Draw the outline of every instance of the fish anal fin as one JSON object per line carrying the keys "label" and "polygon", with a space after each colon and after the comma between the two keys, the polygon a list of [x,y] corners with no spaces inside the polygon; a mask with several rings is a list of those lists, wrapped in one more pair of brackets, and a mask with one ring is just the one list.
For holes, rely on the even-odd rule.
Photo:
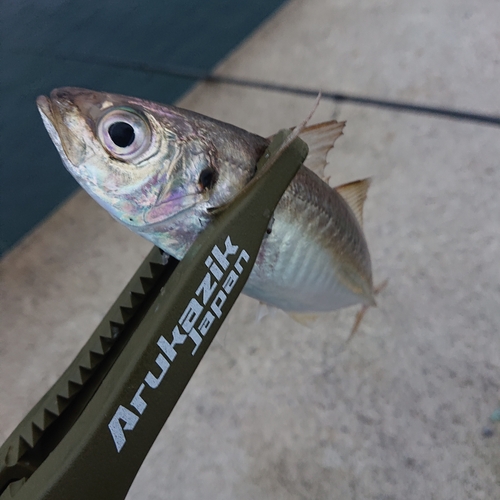
{"label": "fish anal fin", "polygon": [[334,188],[342,197],[353,211],[361,227],[363,226],[363,207],[367,196],[367,192],[371,182],[370,178],[360,180],[345,184]]}
{"label": "fish anal fin", "polygon": [[293,312],[285,311],[293,320],[309,328],[313,328],[314,324],[321,315],[317,313],[297,312]]}

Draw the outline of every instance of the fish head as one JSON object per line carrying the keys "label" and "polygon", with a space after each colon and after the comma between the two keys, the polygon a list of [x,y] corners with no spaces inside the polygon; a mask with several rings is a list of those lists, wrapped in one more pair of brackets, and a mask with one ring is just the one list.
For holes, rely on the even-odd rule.
{"label": "fish head", "polygon": [[244,131],[188,111],[135,98],[77,88],[68,87],[52,90],[50,97],[40,96],[36,101],[45,126],[67,169],[90,195],[113,216],[131,229],[144,235],[172,231],[181,224],[189,232],[196,231],[196,226],[209,217],[210,209],[227,204],[244,186],[254,174],[256,162],[267,145],[266,140]]}

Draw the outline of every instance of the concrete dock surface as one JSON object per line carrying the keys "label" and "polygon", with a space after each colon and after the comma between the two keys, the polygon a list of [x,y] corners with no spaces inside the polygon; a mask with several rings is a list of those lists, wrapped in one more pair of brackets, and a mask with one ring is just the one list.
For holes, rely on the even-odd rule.
{"label": "concrete dock surface", "polygon": [[[365,231],[371,252],[375,283],[390,280],[350,343],[346,342],[357,308],[327,315],[310,331],[281,312],[256,323],[257,302],[241,296],[157,440],[127,496],[131,499],[255,499],[492,500],[500,498],[500,424],[490,421],[490,414],[500,406],[500,129],[489,126],[322,101],[313,121],[335,118],[347,121],[346,130],[328,157],[332,185],[366,177],[374,178],[365,207]],[[216,69],[219,74],[459,108],[500,115],[499,85],[500,79],[500,3],[496,1],[400,1],[291,0]],[[119,225],[81,190],[1,261],[0,344],[0,441],[4,440],[68,365],[151,247],[148,243]],[[222,85],[200,84],[178,104],[264,135],[302,121],[311,109],[313,99]]]}

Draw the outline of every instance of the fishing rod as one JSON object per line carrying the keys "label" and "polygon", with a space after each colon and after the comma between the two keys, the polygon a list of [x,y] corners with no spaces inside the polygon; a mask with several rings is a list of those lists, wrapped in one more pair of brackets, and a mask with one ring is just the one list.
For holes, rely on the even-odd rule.
{"label": "fishing rod", "polygon": [[62,60],[130,70],[139,72],[204,82],[238,86],[282,93],[287,93],[307,97],[316,97],[320,92],[323,98],[331,100],[337,103],[350,103],[362,106],[376,107],[395,111],[422,114],[457,120],[472,122],[487,125],[500,126],[500,116],[491,115],[444,107],[415,104],[407,102],[363,96],[345,93],[306,88],[256,80],[238,78],[214,74],[201,69],[172,65],[155,65],[133,61],[126,61],[114,58],[93,55],[71,54],[54,53],[49,56]]}

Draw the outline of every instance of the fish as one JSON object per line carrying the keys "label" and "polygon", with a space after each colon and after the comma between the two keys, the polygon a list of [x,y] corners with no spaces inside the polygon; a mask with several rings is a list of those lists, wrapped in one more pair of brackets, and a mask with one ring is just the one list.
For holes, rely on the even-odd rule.
{"label": "fish", "polygon": [[[89,194],[118,221],[178,260],[183,258],[199,234],[212,223],[215,209],[228,205],[245,187],[256,173],[256,164],[272,140],[186,109],[127,96],[72,87],[63,87],[37,98],[37,105],[44,124],[66,168]],[[332,188],[324,175],[327,154],[343,130],[345,122],[330,121],[305,127],[299,135],[309,146],[309,154],[278,203],[243,293],[270,307],[282,309],[301,323],[323,313],[358,304],[368,307],[375,304],[370,255],[362,227],[363,204],[367,194],[369,179],[360,180]]]}

